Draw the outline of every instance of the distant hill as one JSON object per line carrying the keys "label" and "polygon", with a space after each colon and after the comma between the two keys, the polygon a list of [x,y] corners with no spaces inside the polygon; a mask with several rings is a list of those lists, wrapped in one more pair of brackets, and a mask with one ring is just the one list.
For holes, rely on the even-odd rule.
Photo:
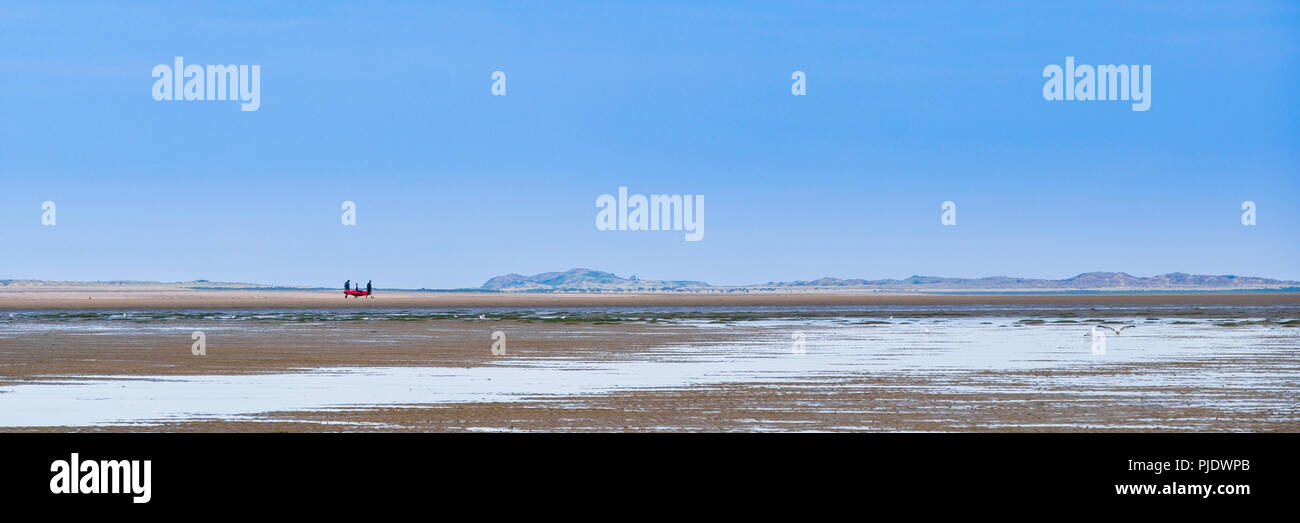
{"label": "distant hill", "polygon": [[826,278],[811,281],[771,282],[763,286],[810,288],[836,288],[851,287],[899,290],[907,289],[930,290],[1181,290],[1260,289],[1294,287],[1300,286],[1300,282],[1230,275],[1195,275],[1183,273],[1173,273],[1148,277],[1139,277],[1121,272],[1091,272],[1064,279],[1040,279],[999,276],[979,278],[952,278],[921,276],[914,276],[904,279],[889,279],[873,280]]}
{"label": "distant hill", "polygon": [[770,282],[765,284],[732,286],[713,286],[705,282],[685,281],[642,280],[635,277],[623,278],[612,273],[585,269],[572,269],[564,272],[550,272],[529,276],[509,274],[489,279],[481,288],[485,290],[515,292],[525,291],[614,292],[641,291],[705,291],[732,292],[736,291],[789,290],[951,291],[1034,291],[1215,290],[1275,289],[1300,287],[1300,282],[1233,275],[1198,275],[1174,273],[1148,277],[1140,277],[1121,272],[1091,272],[1060,280],[998,276],[979,278],[951,278],[927,276],[913,276],[903,279],[845,279],[828,277],[810,281]]}
{"label": "distant hill", "polygon": [[501,291],[586,291],[590,292],[623,291],[658,291],[696,289],[710,287],[707,283],[692,281],[641,280],[635,277],[623,278],[612,273],[578,268],[566,271],[541,273],[531,276],[524,276],[512,273],[491,278],[480,288],[484,290]]}

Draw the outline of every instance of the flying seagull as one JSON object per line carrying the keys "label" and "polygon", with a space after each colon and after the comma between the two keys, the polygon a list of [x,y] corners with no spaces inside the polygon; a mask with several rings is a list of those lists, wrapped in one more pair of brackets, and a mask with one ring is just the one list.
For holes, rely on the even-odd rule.
{"label": "flying seagull", "polygon": [[1113,332],[1117,336],[1121,335],[1122,331],[1126,330],[1126,329],[1135,327],[1135,325],[1127,325],[1123,326],[1118,329],[1105,325],[1096,325],[1098,326],[1093,326],[1089,335],[1095,335],[1097,328],[1107,329]]}

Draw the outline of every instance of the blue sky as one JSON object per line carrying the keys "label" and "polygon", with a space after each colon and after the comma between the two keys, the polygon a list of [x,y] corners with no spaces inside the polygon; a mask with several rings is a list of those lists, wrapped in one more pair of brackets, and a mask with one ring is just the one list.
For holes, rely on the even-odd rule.
{"label": "blue sky", "polygon": [[[1300,73],[1300,7],[1291,2],[1088,2],[1089,6],[970,2],[885,4],[835,3],[386,3],[361,7],[338,3],[237,4],[0,2],[0,237],[11,246],[0,255],[0,278],[76,280],[210,280],[334,286],[346,279],[373,280],[382,287],[469,287],[496,275],[586,267],[655,279],[690,279],[735,284],[822,277],[1015,276],[1059,278],[1097,269],[1147,275],[1178,271],[1300,279]],[[633,193],[705,194],[705,238],[687,243],[681,232],[597,231],[595,199],[622,186]],[[153,101],[151,70],[179,55],[190,64],[256,64],[261,66],[261,108],[242,113],[234,101]],[[1152,108],[1136,113],[1123,101],[1044,101],[1042,69],[1069,56],[1081,64],[1140,64],[1152,66]],[[797,69],[807,74],[807,96],[792,96],[790,75]],[[357,202],[357,226],[339,223],[343,200]],[[957,226],[939,224],[944,200],[957,202]],[[491,96],[492,71],[507,73],[507,96]],[[41,202],[57,204],[57,226],[41,226]],[[1257,226],[1240,224],[1244,200],[1257,202]]]}

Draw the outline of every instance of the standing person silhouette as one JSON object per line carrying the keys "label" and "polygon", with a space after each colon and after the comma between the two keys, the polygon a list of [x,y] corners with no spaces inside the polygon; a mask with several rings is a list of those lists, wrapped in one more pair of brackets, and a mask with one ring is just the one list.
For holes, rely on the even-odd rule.
{"label": "standing person silhouette", "polygon": [[346,280],[345,283],[345,291],[350,290],[350,280]]}
{"label": "standing person silhouette", "polygon": [[367,281],[366,291],[367,295],[371,295],[372,288],[371,281]]}

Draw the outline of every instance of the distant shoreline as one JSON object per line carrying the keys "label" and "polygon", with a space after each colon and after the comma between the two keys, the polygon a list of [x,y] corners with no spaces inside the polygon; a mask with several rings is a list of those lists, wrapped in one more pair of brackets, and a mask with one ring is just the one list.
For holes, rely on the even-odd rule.
{"label": "distant shoreline", "polygon": [[721,292],[585,293],[563,292],[451,292],[377,290],[374,298],[344,298],[341,290],[222,290],[175,288],[110,288],[93,287],[0,288],[0,310],[134,310],[189,309],[229,310],[239,309],[424,308],[538,307],[543,308],[583,307],[724,307],[733,306],[814,307],[837,306],[1079,305],[1118,306],[1179,305],[1300,305],[1300,290],[1115,291],[909,292],[827,292],[809,291]]}
{"label": "distant shoreline", "polygon": [[[849,279],[829,277],[811,280],[735,285],[712,285],[703,281],[641,279],[636,276],[622,277],[609,272],[580,268],[559,272],[547,272],[526,276],[512,273],[491,278],[481,286],[472,288],[374,288],[380,292],[456,293],[624,294],[788,294],[792,293],[835,294],[985,294],[994,295],[1019,294],[1164,293],[1300,292],[1300,282],[1253,276],[1191,274],[1177,272],[1143,277],[1121,272],[1089,272],[1062,279],[1052,279],[994,276],[975,278],[922,276],[915,275],[902,279]],[[0,278],[0,291],[79,289],[92,290],[227,291],[297,292],[339,290],[333,286],[284,286],[272,284],[205,280],[166,282],[121,280],[99,281],[55,281]]]}

